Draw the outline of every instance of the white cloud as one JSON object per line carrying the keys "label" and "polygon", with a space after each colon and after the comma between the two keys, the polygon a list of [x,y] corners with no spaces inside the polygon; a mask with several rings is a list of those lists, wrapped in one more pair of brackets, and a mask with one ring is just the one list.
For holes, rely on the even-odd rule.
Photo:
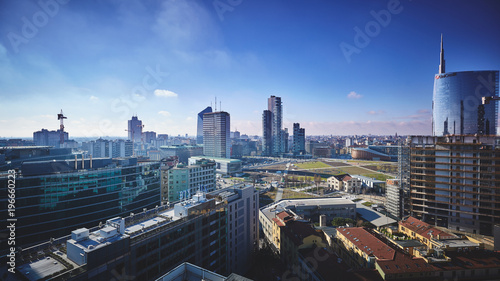
{"label": "white cloud", "polygon": [[154,91],[154,95],[160,97],[178,97],[178,94],[175,93],[171,91],[158,89]]}
{"label": "white cloud", "polygon": [[351,91],[347,96],[347,98],[352,99],[359,99],[364,95],[359,94],[354,91]]}
{"label": "white cloud", "polygon": [[186,121],[193,121],[194,119],[194,118],[190,116],[186,118]]}
{"label": "white cloud", "polygon": [[163,116],[167,117],[171,116],[171,113],[167,111],[159,111],[158,114]]}
{"label": "white cloud", "polygon": [[98,97],[91,95],[89,99],[91,100],[89,101],[96,102],[100,99]]}

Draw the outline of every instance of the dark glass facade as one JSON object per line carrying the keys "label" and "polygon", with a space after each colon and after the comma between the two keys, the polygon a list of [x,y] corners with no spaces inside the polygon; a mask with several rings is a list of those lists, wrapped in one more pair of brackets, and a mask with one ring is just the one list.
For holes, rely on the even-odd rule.
{"label": "dark glass facade", "polygon": [[[140,212],[145,208],[153,208],[160,203],[160,162],[152,162],[133,165],[65,173],[23,177],[19,176],[16,179],[16,210],[15,215],[16,221],[16,246],[25,247],[29,245],[48,241],[51,237],[55,238],[67,235],[73,230],[82,227],[90,228],[114,216],[128,216],[131,212],[136,213]],[[7,186],[7,177],[0,177],[0,186]],[[2,213],[7,214],[7,204],[2,204]],[[2,194],[1,202],[6,203],[7,198]]]}
{"label": "dark glass facade", "polygon": [[437,74],[434,79],[433,106],[433,118],[432,123],[434,136],[442,136],[451,134],[460,135],[468,134],[491,135],[496,135],[497,119],[497,103],[493,101],[488,104],[482,104],[482,97],[489,96],[498,96],[499,92],[498,86],[499,76],[499,71],[468,71],[466,72],[454,72],[441,74]]}

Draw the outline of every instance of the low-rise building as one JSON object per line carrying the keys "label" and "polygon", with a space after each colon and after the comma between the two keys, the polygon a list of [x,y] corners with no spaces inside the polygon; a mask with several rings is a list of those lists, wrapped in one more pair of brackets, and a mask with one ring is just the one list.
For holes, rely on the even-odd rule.
{"label": "low-rise building", "polygon": [[459,239],[459,237],[453,234],[445,232],[415,218],[410,216],[408,218],[398,222],[398,230],[403,233],[412,238],[412,239],[416,239],[425,245],[430,249],[434,248],[439,247],[435,241],[442,240],[455,239]]}
{"label": "low-rise building", "polygon": [[219,158],[217,157],[192,157],[188,160],[190,164],[195,162],[201,159],[208,159],[215,162],[216,164],[216,172],[220,174],[227,175],[232,175],[243,172],[242,171],[242,161],[238,159]]}
{"label": "low-rise building", "polygon": [[362,181],[360,179],[352,177],[348,174],[344,174],[344,175],[333,176],[328,178],[327,180],[327,184],[328,188],[335,189],[333,190],[343,191],[351,193],[359,193],[362,185]]}
{"label": "low-rise building", "polygon": [[[277,215],[284,211],[291,216],[297,217],[314,222],[319,221],[319,215],[325,215],[326,221],[330,221],[337,217],[349,218],[354,220],[356,217],[356,204],[350,200],[342,198],[309,198],[307,199],[284,199],[261,208],[259,212],[259,219],[264,235],[268,242],[276,247],[276,252],[281,247],[276,244],[278,243],[273,243],[277,234],[274,227],[278,222],[272,219],[278,219]],[[285,222],[285,216],[280,220]]]}

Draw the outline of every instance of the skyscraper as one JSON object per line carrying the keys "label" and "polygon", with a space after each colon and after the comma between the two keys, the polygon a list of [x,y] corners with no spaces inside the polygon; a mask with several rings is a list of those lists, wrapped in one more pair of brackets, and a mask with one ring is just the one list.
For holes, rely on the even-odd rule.
{"label": "skyscraper", "polygon": [[206,113],[211,113],[212,111],[212,110],[211,106],[209,106],[203,110],[199,113],[198,112],[197,127],[197,136],[196,143],[199,144],[203,144],[203,115]]}
{"label": "skyscraper", "polygon": [[435,75],[433,97],[433,109],[432,128],[434,136],[474,134],[485,135],[496,135],[497,119],[498,110],[495,101],[488,104],[483,104],[482,97],[491,96],[498,96],[499,90],[499,71],[477,71],[451,72],[445,73],[445,66],[443,42],[441,40],[441,47],[439,73]]}
{"label": "skyscraper", "polygon": [[203,152],[205,156],[211,157],[230,158],[230,115],[226,112],[220,111],[218,112],[205,113],[203,116]]}
{"label": "skyscraper", "polygon": [[263,136],[262,149],[262,153],[264,156],[268,156],[272,155],[272,115],[271,111],[267,110],[264,110],[263,113]]}
{"label": "skyscraper", "polygon": [[300,128],[300,124],[298,123],[294,123],[293,126],[293,154],[296,155],[305,154],[305,130],[304,128]]}
{"label": "skyscraper", "polygon": [[137,116],[133,116],[131,120],[128,121],[128,139],[133,141],[134,142],[141,142],[142,136],[142,130],[143,128],[141,119],[140,121]]}
{"label": "skyscraper", "polygon": [[286,147],[285,142],[285,133],[282,127],[282,106],[281,97],[271,96],[268,100],[268,109],[264,111],[263,116],[263,152],[270,151],[264,155],[278,156],[285,152]]}

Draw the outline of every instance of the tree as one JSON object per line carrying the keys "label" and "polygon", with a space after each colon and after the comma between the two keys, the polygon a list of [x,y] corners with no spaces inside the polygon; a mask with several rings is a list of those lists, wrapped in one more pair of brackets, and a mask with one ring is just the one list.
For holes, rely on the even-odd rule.
{"label": "tree", "polygon": [[322,180],[321,176],[317,174],[315,175],[314,176],[314,182],[317,188],[317,194],[319,194],[319,185],[321,184]]}
{"label": "tree", "polygon": [[336,227],[339,226],[344,226],[348,223],[354,223],[354,220],[347,218],[337,217],[332,220],[332,225]]}

